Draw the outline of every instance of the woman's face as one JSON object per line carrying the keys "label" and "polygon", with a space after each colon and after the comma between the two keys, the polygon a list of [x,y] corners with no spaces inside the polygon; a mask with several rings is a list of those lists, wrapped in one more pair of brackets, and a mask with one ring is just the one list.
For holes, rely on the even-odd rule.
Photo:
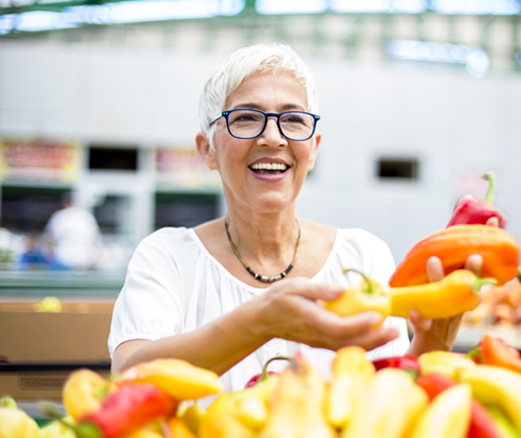
{"label": "woman's face", "polygon": [[[238,139],[231,136],[228,131],[225,118],[221,117],[217,122],[214,138],[214,150],[210,149],[207,140],[200,134],[197,139],[199,151],[206,161],[209,167],[220,172],[227,201],[229,208],[245,209],[260,213],[273,213],[281,211],[286,207],[292,205],[300,190],[307,174],[313,167],[321,135],[316,134],[311,139],[303,141],[292,141],[282,136],[277,125],[276,118],[270,117],[262,134],[254,139]],[[268,113],[278,113],[290,110],[306,111],[306,96],[303,86],[289,73],[272,74],[258,73],[247,78],[228,98],[225,105],[225,110],[242,109],[256,109]],[[270,171],[265,167],[277,167]]]}

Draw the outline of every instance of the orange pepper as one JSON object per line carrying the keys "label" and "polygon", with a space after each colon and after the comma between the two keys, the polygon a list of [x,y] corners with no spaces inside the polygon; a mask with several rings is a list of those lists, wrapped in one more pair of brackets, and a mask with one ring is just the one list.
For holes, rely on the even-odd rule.
{"label": "orange pepper", "polygon": [[396,269],[390,280],[390,286],[399,287],[429,283],[426,267],[427,261],[432,255],[440,258],[446,274],[458,269],[463,269],[469,255],[478,254],[483,257],[482,276],[495,278],[500,286],[517,276],[521,253],[518,240],[503,229],[479,224],[453,226],[434,233],[416,243]]}
{"label": "orange pepper", "polygon": [[521,373],[521,355],[519,351],[501,338],[495,337],[487,333],[484,333],[477,347],[469,351],[468,354],[476,363],[481,363],[506,368]]}

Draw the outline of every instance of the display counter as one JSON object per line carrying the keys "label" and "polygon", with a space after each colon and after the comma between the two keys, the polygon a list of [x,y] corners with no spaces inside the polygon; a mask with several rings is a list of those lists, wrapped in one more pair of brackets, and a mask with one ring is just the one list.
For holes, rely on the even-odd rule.
{"label": "display counter", "polygon": [[33,298],[40,297],[65,297],[69,298],[78,297],[94,297],[115,298],[121,289],[124,280],[125,270],[27,270],[7,270],[0,270],[0,300],[27,297]]}
{"label": "display counter", "polygon": [[60,400],[63,383],[71,371],[78,368],[90,368],[107,375],[110,370],[110,358],[107,344],[114,302],[124,282],[124,271],[51,271],[35,270],[27,271],[1,270],[0,275],[0,389],[23,402],[35,401],[41,399]]}

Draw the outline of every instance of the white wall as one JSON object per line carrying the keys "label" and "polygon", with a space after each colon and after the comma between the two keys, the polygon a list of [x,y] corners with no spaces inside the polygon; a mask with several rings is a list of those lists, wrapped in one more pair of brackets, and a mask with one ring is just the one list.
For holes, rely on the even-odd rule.
{"label": "white wall", "polygon": [[[521,238],[521,174],[518,169],[521,156],[521,75],[490,75],[483,79],[472,79],[464,70],[417,65],[356,63],[352,61],[319,59],[304,55],[315,75],[321,96],[320,127],[323,139],[317,166],[306,183],[298,204],[298,214],[335,226],[366,228],[388,241],[398,262],[418,239],[445,226],[455,201],[466,192],[483,198],[487,186],[479,177],[486,169],[495,171],[498,181],[496,202],[510,217],[508,229]],[[144,147],[192,142],[198,129],[197,101],[204,82],[214,68],[234,48],[206,53],[152,48],[148,49],[102,44],[1,41],[0,46],[0,136],[15,135],[73,139],[83,141],[132,142]],[[420,180],[415,183],[383,183],[374,177],[376,161],[379,156],[416,158],[420,160]]]}

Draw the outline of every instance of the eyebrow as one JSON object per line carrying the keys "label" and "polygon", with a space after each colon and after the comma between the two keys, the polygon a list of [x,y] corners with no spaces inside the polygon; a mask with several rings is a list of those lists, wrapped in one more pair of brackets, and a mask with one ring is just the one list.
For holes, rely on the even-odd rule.
{"label": "eyebrow", "polygon": [[[264,112],[263,107],[258,104],[254,103],[240,103],[242,104],[234,105],[235,106],[231,109],[254,109],[259,110]],[[281,107],[282,112],[290,110],[297,110],[306,111],[304,110],[306,109],[299,105],[295,104],[286,104]]]}

